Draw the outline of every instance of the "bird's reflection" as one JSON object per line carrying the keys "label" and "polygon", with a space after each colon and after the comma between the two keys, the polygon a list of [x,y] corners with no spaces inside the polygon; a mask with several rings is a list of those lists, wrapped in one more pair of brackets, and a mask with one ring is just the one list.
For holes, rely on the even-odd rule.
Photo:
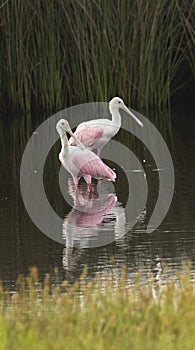
{"label": "bird's reflection", "polygon": [[110,193],[104,182],[100,182],[97,187],[94,187],[93,192],[89,193],[84,185],[79,186],[78,190],[76,192],[71,179],[70,178],[68,185],[68,191],[73,199],[73,208],[64,219],[62,229],[66,247],[63,253],[63,266],[67,269],[72,268],[74,263],[73,252],[73,248],[91,248],[105,245],[111,243],[117,239],[121,239],[126,232],[126,220],[125,211],[121,203],[117,202],[117,197],[115,193]]}

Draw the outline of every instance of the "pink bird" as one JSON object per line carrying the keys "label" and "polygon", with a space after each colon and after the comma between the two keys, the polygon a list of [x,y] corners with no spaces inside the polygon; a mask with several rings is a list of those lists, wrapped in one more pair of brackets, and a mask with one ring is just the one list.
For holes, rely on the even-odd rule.
{"label": "pink bird", "polygon": [[[141,121],[127,108],[122,99],[118,97],[114,97],[109,103],[109,110],[112,116],[112,120],[106,119],[98,119],[92,120],[79,124],[74,134],[87,149],[91,150],[97,149],[97,155],[100,156],[101,150],[115,134],[117,134],[121,126],[121,116],[119,112],[119,108],[123,110],[135,120],[139,126],[144,127]],[[69,145],[74,146],[77,144],[72,136],[69,140]]]}
{"label": "pink bird", "polygon": [[[89,150],[85,149],[81,142],[77,138],[73,133],[67,121],[63,119],[57,122],[56,128],[61,138],[61,143],[62,147],[59,155],[59,159],[66,170],[72,175],[74,184],[77,189],[79,178],[83,177],[88,185],[88,188],[91,193],[92,190],[91,178],[100,179],[106,179],[110,181],[115,181],[116,176],[115,172],[106,165],[99,157]],[[68,144],[67,132],[72,136],[75,141],[76,147]]]}

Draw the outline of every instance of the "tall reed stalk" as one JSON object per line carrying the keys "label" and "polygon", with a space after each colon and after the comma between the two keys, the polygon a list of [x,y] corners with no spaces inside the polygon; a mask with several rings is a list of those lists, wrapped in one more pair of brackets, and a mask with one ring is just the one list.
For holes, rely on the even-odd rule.
{"label": "tall reed stalk", "polygon": [[60,0],[43,1],[39,0],[16,0],[10,1],[2,0],[0,7],[0,29],[1,33],[0,48],[0,106],[4,108],[11,106],[15,108],[19,107],[23,110],[29,110],[39,108],[61,108],[68,104],[90,101],[108,100],[115,95],[120,95],[130,104],[139,107],[146,108],[153,106],[160,108],[167,106],[170,102],[170,98],[177,85],[181,65],[187,65],[194,75],[194,61],[193,50],[194,34],[192,23],[195,2],[180,0],[131,0],[127,1],[113,0],[70,1]]}

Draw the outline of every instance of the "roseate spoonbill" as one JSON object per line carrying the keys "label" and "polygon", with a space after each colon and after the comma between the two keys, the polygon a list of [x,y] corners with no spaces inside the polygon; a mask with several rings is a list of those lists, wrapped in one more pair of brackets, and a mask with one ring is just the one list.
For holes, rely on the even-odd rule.
{"label": "roseate spoonbill", "polygon": [[[92,120],[79,124],[74,134],[87,149],[91,150],[97,149],[97,155],[100,156],[101,150],[110,139],[116,134],[117,134],[121,126],[121,116],[119,112],[119,108],[123,110],[135,120],[139,126],[143,127],[142,123],[127,107],[124,103],[122,99],[118,97],[114,97],[109,103],[109,110],[112,116],[112,120],[106,119],[98,119]],[[72,136],[69,140],[69,145],[75,146],[77,144]]]}
{"label": "roseate spoonbill", "polygon": [[[100,179],[106,179],[110,181],[115,181],[116,176],[115,172],[106,165],[99,157],[89,150],[85,149],[81,143],[73,133],[67,121],[62,119],[57,122],[56,128],[59,134],[61,139],[61,143],[62,147],[59,155],[59,159],[64,167],[72,176],[75,187],[77,188],[79,179],[83,176],[86,182],[87,182],[90,193],[92,190],[91,178]],[[72,146],[68,144],[67,131],[73,138],[78,146]]]}

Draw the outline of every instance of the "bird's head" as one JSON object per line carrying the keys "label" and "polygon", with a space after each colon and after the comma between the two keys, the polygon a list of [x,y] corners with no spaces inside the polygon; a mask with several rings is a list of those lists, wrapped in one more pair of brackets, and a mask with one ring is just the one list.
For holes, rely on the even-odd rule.
{"label": "bird's head", "polygon": [[109,103],[109,108],[114,109],[118,109],[123,107],[124,105],[125,107],[124,101],[119,97],[114,97]]}
{"label": "bird's head", "polygon": [[143,125],[141,121],[129,110],[122,99],[118,97],[114,97],[109,103],[109,108],[111,115],[114,111],[119,110],[119,108],[123,110],[134,119],[137,123],[138,124],[143,127]]}
{"label": "bird's head", "polygon": [[63,136],[66,132],[71,133],[72,133],[70,126],[67,120],[63,119],[60,119],[56,125],[57,132],[58,132],[60,136]]}
{"label": "bird's head", "polygon": [[73,133],[67,120],[63,119],[60,119],[56,125],[56,128],[60,136],[60,137],[64,137],[62,136],[67,133],[71,136],[72,136],[76,143],[77,147],[78,147],[82,150],[86,149],[85,148],[84,146],[77,138]]}

